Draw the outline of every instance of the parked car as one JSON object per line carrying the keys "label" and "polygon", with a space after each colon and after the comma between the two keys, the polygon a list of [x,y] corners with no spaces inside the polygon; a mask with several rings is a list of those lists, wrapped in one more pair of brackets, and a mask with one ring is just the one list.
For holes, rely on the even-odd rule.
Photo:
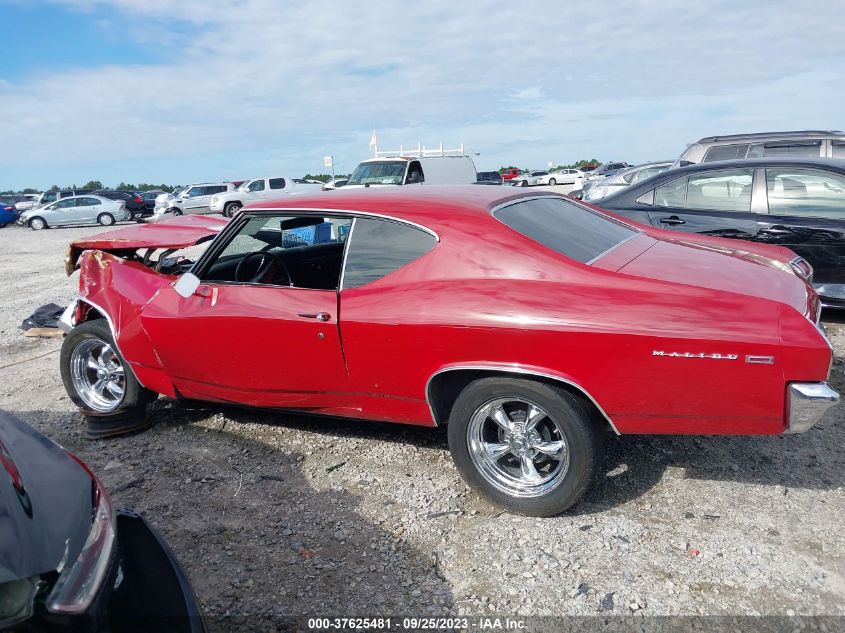
{"label": "parked car", "polygon": [[622,169],[602,179],[585,190],[582,199],[592,201],[601,199],[626,188],[633,184],[669,169],[673,161],[660,161],[647,163]]}
{"label": "parked car", "polygon": [[768,158],[772,157],[845,158],[845,133],[838,131],[811,131],[787,131],[729,135],[705,137],[689,145],[675,162],[672,167],[678,167],[685,163],[696,163],[749,158]]}
{"label": "parked car", "polygon": [[37,206],[40,194],[23,194],[20,200],[16,202],[15,207],[20,212],[28,210]]}
{"label": "parked car", "polygon": [[90,632],[137,630],[200,633],[206,630],[201,612],[186,574],[160,535],[139,514],[114,508],[105,487],[82,461],[14,416],[0,410],[0,465],[5,472],[0,483],[0,514],[4,533],[0,544],[0,629],[17,631]]}
{"label": "parked car", "polygon": [[845,163],[829,159],[787,159],[763,158],[738,161],[707,162],[668,171],[602,200],[601,206],[632,219],[658,227],[685,232],[736,238],[787,247],[812,265],[814,285],[826,306],[845,307]]}
{"label": "parked car", "polygon": [[[778,434],[807,430],[839,396],[827,384],[832,347],[818,324],[820,301],[790,249],[702,236],[686,237],[626,221],[556,194],[501,187],[425,186],[286,197],[246,208],[226,225],[222,218],[178,218],[162,225],[130,227],[72,242],[67,259],[69,273],[79,266],[81,296],[65,310],[60,322],[66,331],[59,367],[69,396],[92,420],[104,425],[137,414],[139,428],[157,395],[429,426],[448,424],[449,446],[458,469],[473,487],[510,510],[543,517],[563,511],[579,498],[598,469],[605,432],[673,434]],[[195,262],[175,253],[161,263],[144,254],[213,240]]]}
{"label": "parked car", "polygon": [[7,225],[17,221],[19,214],[14,203],[3,201],[3,198],[0,198],[0,228],[3,228]]}
{"label": "parked car", "polygon": [[185,214],[204,214],[211,213],[210,204],[212,197],[227,192],[235,191],[235,186],[230,182],[224,183],[203,183],[190,185],[173,195],[167,194],[162,194],[158,196],[153,214],[150,219],[154,222]]}
{"label": "parked car", "polygon": [[117,201],[122,201],[129,214],[129,220],[133,220],[137,217],[143,216],[145,212],[145,205],[143,199],[139,193],[123,191],[109,190],[97,190],[92,194],[102,197]]}
{"label": "parked car", "polygon": [[248,180],[235,190],[213,195],[210,199],[209,211],[213,213],[221,213],[228,217],[232,217],[246,204],[257,201],[267,200],[289,194],[318,191],[322,189],[323,183],[316,184],[306,181],[298,182],[289,177],[265,177]]}
{"label": "parked car", "polygon": [[541,184],[555,185],[562,184],[574,184],[577,177],[583,173],[579,170],[574,168],[564,168],[549,172],[549,174],[546,178],[546,182],[541,182]]}
{"label": "parked car", "polygon": [[477,172],[476,177],[476,184],[493,185],[503,185],[503,180],[501,174],[496,171],[489,171],[487,172]]}
{"label": "parked car", "polygon": [[45,192],[41,194],[36,201],[35,205],[30,208],[38,208],[59,200],[72,196],[89,194],[93,191],[89,189],[80,189],[78,190],[64,190]]}
{"label": "parked car", "polygon": [[322,189],[324,191],[337,189],[344,186],[348,183],[348,177],[338,177],[330,180],[323,185]]}
{"label": "parked car", "polygon": [[523,173],[523,170],[516,168],[508,168],[501,171],[502,180],[506,182],[511,181],[519,177]]}
{"label": "parked car", "polygon": [[548,180],[549,172],[547,171],[542,170],[538,171],[525,171],[515,178],[511,180],[511,184],[522,187],[534,186],[542,184],[548,184]]}
{"label": "parked car", "polygon": [[62,199],[39,208],[32,209],[19,215],[18,223],[35,230],[39,230],[57,226],[96,224],[107,226],[112,225],[116,222],[130,219],[129,213],[126,209],[123,202],[89,194],[81,196],[74,196]]}
{"label": "parked car", "polygon": [[153,214],[158,196],[166,193],[159,189],[142,192],[139,194],[143,201],[144,205],[144,210],[142,214],[144,216],[148,216]]}
{"label": "parked car", "polygon": [[376,157],[361,162],[353,172],[344,188],[349,189],[355,188],[406,185],[473,184],[476,180],[476,172],[474,164],[470,156],[463,155],[417,156],[402,155],[394,157]]}

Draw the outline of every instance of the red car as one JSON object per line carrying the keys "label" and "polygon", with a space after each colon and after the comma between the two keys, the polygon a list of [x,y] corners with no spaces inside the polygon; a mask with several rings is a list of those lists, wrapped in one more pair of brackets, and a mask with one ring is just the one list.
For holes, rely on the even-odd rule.
{"label": "red car", "polygon": [[[826,383],[833,351],[819,323],[820,303],[808,280],[810,272],[788,249],[716,238],[682,235],[633,223],[556,194],[470,186],[367,189],[301,196],[245,207],[232,221],[208,217],[184,217],[156,225],[123,228],[72,243],[68,257],[68,271],[81,268],[80,299],[67,309],[60,370],[69,396],[82,408],[95,435],[146,424],[146,404],[161,395],[428,426],[448,424],[449,445],[457,467],[472,486],[506,508],[531,515],[552,515],[575,503],[600,467],[604,434],[776,434],[802,431],[812,426],[839,397]],[[173,250],[213,239],[194,263]]]}

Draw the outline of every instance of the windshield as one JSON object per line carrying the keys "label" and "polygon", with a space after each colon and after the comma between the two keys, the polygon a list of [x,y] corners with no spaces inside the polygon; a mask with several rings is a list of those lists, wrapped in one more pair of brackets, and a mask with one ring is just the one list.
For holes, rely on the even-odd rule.
{"label": "windshield", "polygon": [[248,186],[253,182],[253,180],[249,180],[244,182],[239,186],[238,186],[236,190],[239,191],[246,191]]}
{"label": "windshield", "polygon": [[366,162],[359,164],[349,179],[347,185],[376,184],[401,185],[404,177],[407,161],[379,161],[377,162]]}

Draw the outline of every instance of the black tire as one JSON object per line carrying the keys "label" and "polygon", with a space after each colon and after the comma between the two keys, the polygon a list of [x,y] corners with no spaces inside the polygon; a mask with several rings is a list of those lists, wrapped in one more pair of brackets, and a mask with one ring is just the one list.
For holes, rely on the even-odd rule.
{"label": "black tire", "polygon": [[35,216],[28,221],[28,226],[33,230],[38,230],[45,229],[49,228],[49,227],[45,219],[39,216]]}
{"label": "black tire", "polygon": [[[139,430],[147,427],[151,424],[150,405],[159,395],[141,386],[129,365],[121,355],[114,341],[109,325],[105,319],[95,319],[80,324],[73,328],[63,341],[60,356],[60,370],[63,383],[69,398],[80,408],[87,425],[86,434],[92,438],[112,436]],[[108,344],[120,360],[124,373],[124,393],[122,399],[113,410],[102,412],[95,411],[85,403],[75,387],[71,370],[71,361],[74,350],[81,344],[92,339]]]}
{"label": "black tire", "polygon": [[181,209],[177,208],[172,208],[171,210],[174,217],[183,215],[183,213]]}
{"label": "black tire", "polygon": [[554,186],[558,183],[557,182],[555,178],[550,178],[549,180],[549,184],[550,186]]}
{"label": "black tire", "polygon": [[527,187],[528,185],[528,181],[526,180],[524,180],[520,182],[520,186],[523,187]]}
{"label": "black tire", "polygon": [[110,226],[114,225],[116,221],[113,215],[109,213],[102,213],[98,216],[97,221],[101,226]]}
{"label": "black tire", "polygon": [[127,216],[126,220],[129,221],[134,221],[135,217],[135,213],[133,211],[129,210],[127,212]]}
{"label": "black tire", "polygon": [[226,204],[224,208],[224,216],[231,218],[243,207],[239,202],[231,202]]}
{"label": "black tire", "polygon": [[[600,468],[604,451],[604,429],[593,410],[585,401],[562,388],[533,380],[497,377],[475,380],[460,393],[450,413],[448,425],[448,442],[453,459],[460,473],[471,487],[497,505],[511,512],[531,516],[546,517],[559,514],[574,505],[590,486]],[[479,469],[470,452],[469,441],[470,422],[478,410],[487,403],[498,398],[524,398],[542,408],[560,431],[568,451],[568,465],[554,486],[536,496],[524,497],[508,493],[493,485]],[[506,453],[501,459],[511,459]]]}

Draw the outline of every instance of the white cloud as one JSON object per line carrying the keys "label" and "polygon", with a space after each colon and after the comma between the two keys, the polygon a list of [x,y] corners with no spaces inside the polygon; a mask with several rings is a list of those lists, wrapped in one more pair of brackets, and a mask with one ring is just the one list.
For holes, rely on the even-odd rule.
{"label": "white cloud", "polygon": [[469,4],[433,0],[424,3],[346,2],[330,4],[207,0],[58,0],[52,4],[103,19],[104,8],[119,10],[129,36],[166,51],[165,61],[154,65],[106,66],[31,77],[21,82],[0,82],[0,138],[17,152],[0,158],[0,187],[67,183],[84,179],[181,181],[240,176],[277,170],[301,173],[320,169],[323,154],[334,153],[349,171],[367,152],[367,142],[374,122],[382,145],[462,142],[480,151],[479,168],[513,163],[527,166],[591,157],[635,160],[676,156],[687,142],[705,134],[787,127],[841,126],[845,23],[841,4],[819,1],[801,4],[715,2],[698,4],[627,0],[604,9],[588,4],[474,2]]}

